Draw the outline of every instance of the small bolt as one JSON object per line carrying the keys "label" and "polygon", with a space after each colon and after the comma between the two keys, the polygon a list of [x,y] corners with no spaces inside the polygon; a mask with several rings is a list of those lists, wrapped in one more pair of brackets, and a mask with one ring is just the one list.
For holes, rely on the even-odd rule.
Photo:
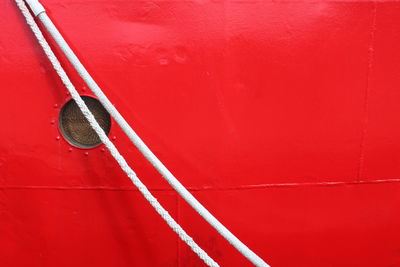
{"label": "small bolt", "polygon": [[57,135],[56,140],[60,140],[60,136],[58,136]]}

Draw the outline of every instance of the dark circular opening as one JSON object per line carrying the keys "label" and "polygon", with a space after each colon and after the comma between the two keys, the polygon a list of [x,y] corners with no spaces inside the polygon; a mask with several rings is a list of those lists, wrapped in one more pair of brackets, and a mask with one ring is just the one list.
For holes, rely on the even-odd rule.
{"label": "dark circular opening", "polygon": [[[95,131],[91,127],[74,100],[71,100],[65,104],[61,110],[59,120],[60,128],[63,135],[67,140],[67,141],[76,146],[83,148],[90,148],[100,145],[101,141]],[[83,95],[82,98],[95,118],[107,135],[109,134],[111,126],[111,119],[108,113],[97,99]]]}

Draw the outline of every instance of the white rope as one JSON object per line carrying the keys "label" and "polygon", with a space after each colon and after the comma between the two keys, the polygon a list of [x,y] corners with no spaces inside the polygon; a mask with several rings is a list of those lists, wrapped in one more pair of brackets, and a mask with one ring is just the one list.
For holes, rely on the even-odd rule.
{"label": "white rope", "polygon": [[147,200],[172,229],[208,266],[219,266],[213,259],[208,256],[206,252],[199,247],[193,240],[170,215],[161,205],[157,200],[140,180],[114,145],[109,139],[92,114],[78,93],[65,72],[60,63],[48,44],[26,6],[23,0],[15,0],[16,3],[43,49],[57,73],[60,77],[63,83],[70,93],[72,97],[93,129],[94,129],[101,140],[108,149],[121,168],[127,175]]}
{"label": "white rope", "polygon": [[162,176],[187,202],[195,210],[220,234],[244,256],[257,266],[268,267],[269,265],[251,250],[232,233],[209,212],[176,178],[152,152],[135,132],[118,111],[111,103],[71,49],[55,26],[47,15],[44,9],[37,0],[26,0],[28,4],[33,5],[32,8],[47,30],[59,46],[70,62],[88,86],[97,97],[104,107],[114,119],[128,137],[149,162],[153,165]]}

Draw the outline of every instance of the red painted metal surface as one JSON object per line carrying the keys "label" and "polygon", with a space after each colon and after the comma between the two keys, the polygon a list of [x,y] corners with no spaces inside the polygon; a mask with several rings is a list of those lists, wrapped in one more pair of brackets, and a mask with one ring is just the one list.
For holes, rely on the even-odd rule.
{"label": "red painted metal surface", "polygon": [[[52,18],[81,59],[115,105],[154,151],[206,207],[240,238],[273,266],[400,266],[400,118],[400,50],[400,3],[387,1],[216,1],[42,0]],[[13,2],[8,0],[0,2],[0,266],[202,266],[201,262],[175,235],[135,190],[108,153],[100,147],[90,150],[73,149],[61,136],[56,123],[60,107],[69,98]],[[248,262],[215,232],[177,196],[128,141],[114,123],[110,134],[117,146],[160,201],[205,250],[224,266],[249,266]],[[89,93],[67,63],[63,61],[82,94]]]}

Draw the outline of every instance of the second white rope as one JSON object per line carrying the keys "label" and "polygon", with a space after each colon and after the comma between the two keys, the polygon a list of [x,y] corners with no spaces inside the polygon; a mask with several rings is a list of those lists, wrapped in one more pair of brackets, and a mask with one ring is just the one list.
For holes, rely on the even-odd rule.
{"label": "second white rope", "polygon": [[130,167],[114,145],[109,139],[88,108],[71,82],[57,58],[50,47],[26,6],[23,0],[15,0],[15,1],[25,18],[27,23],[30,27],[60,78],[83,114],[116,161],[133,183],[139,190],[145,198],[172,229],[208,266],[216,267],[219,266],[206,252],[197,245],[194,241],[181,227],[162,206],[141,181]]}
{"label": "second white rope", "polygon": [[256,266],[265,267],[270,266],[249,248],[231,232],[214,216],[189,192],[157,157],[141,139],[118,111],[112,104],[94,80],[69,46],[46,13],[42,5],[36,0],[26,0],[30,5],[34,13],[40,20],[73,66],[104,107],[114,119],[131,141],[145,157],[155,168],[161,175],[197,213],[198,213],[222,236],[244,256]]}

